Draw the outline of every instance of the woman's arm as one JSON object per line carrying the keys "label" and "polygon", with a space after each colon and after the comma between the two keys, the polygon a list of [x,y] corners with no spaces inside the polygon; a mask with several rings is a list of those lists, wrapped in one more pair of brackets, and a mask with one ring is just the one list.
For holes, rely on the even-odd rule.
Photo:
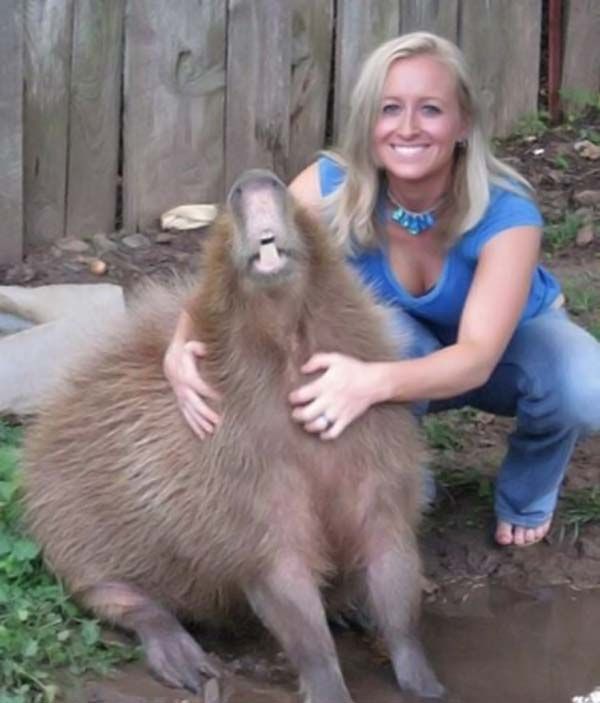
{"label": "woman's arm", "polygon": [[[503,353],[518,323],[527,299],[533,274],[539,255],[541,231],[538,227],[515,227],[498,234],[483,247],[461,319],[456,343],[421,358],[385,363],[366,363],[338,354],[315,354],[303,368],[308,374],[320,370],[325,371],[318,379],[294,391],[289,398],[295,406],[293,417],[310,431],[319,432],[324,439],[335,438],[357,417],[374,403],[388,401],[410,402],[416,400],[450,398],[482,385],[488,380]],[[323,426],[318,419],[323,414],[336,422],[324,433]]]}
{"label": "woman's arm", "polygon": [[296,200],[315,215],[319,215],[322,198],[319,180],[318,163],[314,162],[307,167],[296,176],[289,185],[289,190]]}

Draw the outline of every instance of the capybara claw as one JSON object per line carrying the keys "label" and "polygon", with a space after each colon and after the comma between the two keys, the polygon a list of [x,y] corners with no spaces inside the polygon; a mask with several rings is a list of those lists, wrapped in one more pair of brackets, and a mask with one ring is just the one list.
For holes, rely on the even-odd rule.
{"label": "capybara claw", "polygon": [[[201,693],[208,683],[214,681],[218,692],[218,679],[222,676],[219,668],[208,656],[189,634],[182,631],[177,633],[146,643],[146,651],[148,664],[155,676],[167,685],[177,688],[183,688],[197,694]],[[209,691],[215,690],[215,684],[210,684]]]}

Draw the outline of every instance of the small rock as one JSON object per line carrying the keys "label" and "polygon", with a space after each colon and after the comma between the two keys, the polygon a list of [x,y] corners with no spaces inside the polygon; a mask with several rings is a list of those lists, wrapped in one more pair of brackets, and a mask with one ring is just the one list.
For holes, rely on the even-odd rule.
{"label": "small rock", "polygon": [[577,204],[585,206],[593,206],[600,205],[600,190],[585,190],[574,194],[573,198]]}
{"label": "small rock", "polygon": [[596,544],[595,540],[591,538],[587,537],[581,537],[578,543],[578,550],[581,557],[596,560],[600,560],[600,545]]}
{"label": "small rock", "polygon": [[579,246],[585,246],[591,243],[594,239],[594,235],[595,235],[593,223],[589,222],[581,227],[578,231],[576,237],[576,244]]}
{"label": "small rock", "polygon": [[592,160],[600,160],[600,146],[595,144],[588,140],[582,140],[574,144],[575,151],[585,158]]}
{"label": "small rock", "polygon": [[100,259],[94,259],[88,264],[88,268],[91,273],[99,276],[104,275],[107,271],[107,266],[106,262]]}
{"label": "small rock", "polygon": [[63,251],[77,253],[82,253],[90,250],[90,245],[80,239],[72,238],[64,238],[58,240],[55,245]]}
{"label": "small rock", "polygon": [[124,237],[122,241],[123,244],[128,247],[134,249],[146,247],[150,245],[149,239],[144,235],[140,233],[136,233]]}
{"label": "small rock", "polygon": [[541,147],[533,150],[533,152],[532,152],[534,156],[540,156],[544,154],[545,153],[545,149]]}
{"label": "small rock", "polygon": [[158,233],[155,238],[155,242],[158,244],[170,244],[175,240],[176,236],[166,232]]}
{"label": "small rock", "polygon": [[23,263],[19,263],[8,268],[3,277],[3,283],[9,285],[27,283],[33,280],[36,276],[36,272],[33,267]]}
{"label": "small rock", "polygon": [[518,170],[522,168],[523,164],[521,158],[514,156],[507,156],[502,159],[503,162],[512,167]]}
{"label": "small rock", "polygon": [[92,236],[92,242],[96,250],[100,253],[117,248],[117,244],[110,239],[106,233],[98,232]]}

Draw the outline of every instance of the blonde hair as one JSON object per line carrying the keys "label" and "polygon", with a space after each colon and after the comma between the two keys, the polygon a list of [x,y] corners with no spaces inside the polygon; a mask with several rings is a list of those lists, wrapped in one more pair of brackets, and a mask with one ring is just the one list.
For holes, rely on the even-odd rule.
{"label": "blonde hair", "polygon": [[448,245],[459,238],[481,219],[489,203],[489,188],[492,183],[522,194],[532,195],[533,190],[524,177],[494,156],[484,133],[478,99],[462,53],[456,45],[436,35],[426,32],[414,32],[387,41],[372,52],[364,63],[351,97],[350,112],[339,147],[322,153],[338,162],[347,171],[342,185],[323,200],[324,217],[330,223],[339,242],[347,248],[376,246],[377,237],[375,211],[381,183],[381,174],[374,160],[372,148],[372,135],[379,114],[384,84],[389,69],[395,61],[419,55],[430,55],[448,67],[456,79],[459,106],[469,125],[469,133],[465,143],[456,147],[448,216],[445,221],[444,236]]}

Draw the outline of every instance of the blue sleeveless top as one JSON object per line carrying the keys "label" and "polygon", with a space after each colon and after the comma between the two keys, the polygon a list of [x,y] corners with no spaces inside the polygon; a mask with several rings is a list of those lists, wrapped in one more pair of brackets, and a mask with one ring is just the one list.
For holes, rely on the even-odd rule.
{"label": "blue sleeveless top", "polygon": [[[449,344],[456,340],[460,318],[474,275],[480,252],[484,244],[501,231],[517,226],[543,226],[543,219],[535,203],[528,198],[492,185],[489,205],[481,220],[461,237],[448,251],[440,276],[435,285],[421,296],[415,296],[408,292],[396,278],[383,248],[366,249],[350,257],[349,261],[356,269],[362,279],[380,301],[388,306],[397,306],[426,324],[443,343]],[[560,287],[556,279],[543,266],[539,265],[535,269],[529,296],[519,323],[536,316],[550,307],[560,293]],[[321,193],[324,197],[340,186],[344,179],[344,170],[338,163],[326,157],[320,157],[318,163]],[[500,295],[498,305],[502,304]]]}

